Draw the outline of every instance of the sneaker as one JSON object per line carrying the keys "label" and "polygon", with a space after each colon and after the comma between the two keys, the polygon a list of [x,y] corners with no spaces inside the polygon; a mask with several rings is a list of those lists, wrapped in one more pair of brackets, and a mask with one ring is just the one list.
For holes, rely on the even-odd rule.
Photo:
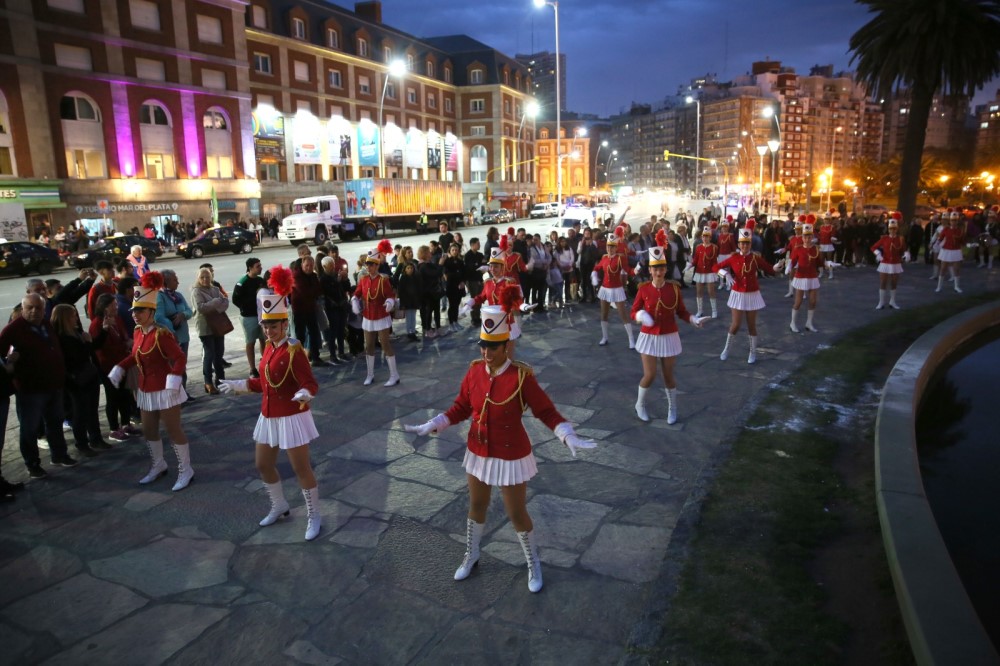
{"label": "sneaker", "polygon": [[126,441],[129,437],[128,433],[127,433],[122,429],[117,430],[113,431],[109,434],[109,438],[113,441],[121,443]]}
{"label": "sneaker", "polygon": [[416,342],[420,340],[416,333],[409,333],[408,332],[407,337],[410,341]]}
{"label": "sneaker", "polygon": [[98,441],[91,444],[91,448],[97,451],[101,451],[112,450],[114,447],[110,444],[102,440],[98,440]]}
{"label": "sneaker", "polygon": [[141,429],[131,424],[125,424],[122,429],[126,435],[131,436],[139,436],[142,434]]}
{"label": "sneaker", "polygon": [[39,479],[46,478],[48,475],[46,471],[39,465],[29,465],[28,468],[29,477],[33,479]]}
{"label": "sneaker", "polygon": [[[92,448],[88,446],[84,447],[79,447],[78,445],[77,450],[78,455],[87,458],[92,458],[98,455],[97,451]],[[56,463],[56,459],[53,459],[53,463]]]}
{"label": "sneaker", "polygon": [[49,450],[49,444],[47,438],[40,437],[37,441],[37,445],[39,449]]}
{"label": "sneaker", "polygon": [[68,420],[64,420],[62,426],[64,432],[67,432],[72,430],[72,425],[70,421]]}
{"label": "sneaker", "polygon": [[77,466],[78,462],[67,454],[60,457],[52,457],[52,464],[63,467],[73,467]]}

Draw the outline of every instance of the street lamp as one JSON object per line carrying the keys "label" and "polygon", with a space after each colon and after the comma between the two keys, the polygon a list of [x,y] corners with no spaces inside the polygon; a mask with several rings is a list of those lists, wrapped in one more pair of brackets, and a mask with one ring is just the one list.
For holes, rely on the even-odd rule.
{"label": "street lamp", "polygon": [[613,159],[617,160],[618,150],[616,149],[611,151],[607,158],[604,172],[605,172],[606,183],[610,186],[610,181],[608,177],[608,173],[610,164]]}
{"label": "street lamp", "polygon": [[[534,0],[534,4],[536,8],[541,8],[547,5],[553,6],[554,12],[555,40],[555,59],[556,65],[555,69],[556,107],[556,125],[557,155],[562,155],[561,128],[561,73],[559,51],[559,33],[558,0]],[[560,168],[557,174],[557,206],[562,205],[562,173]]]}
{"label": "street lamp", "polygon": [[763,196],[763,159],[768,150],[767,144],[755,146],[760,158],[758,186],[758,206]]}
{"label": "street lamp", "polygon": [[[776,182],[776,154],[781,142],[781,131],[778,113],[774,107],[767,106],[762,109],[763,118],[773,118],[774,124],[774,130],[771,135],[771,139],[767,142],[772,154],[772,183]],[[771,204],[771,213],[773,216],[774,208],[774,194],[776,189],[773,185]]]}
{"label": "street lamp", "polygon": [[774,209],[776,188],[776,155],[780,145],[780,141],[777,139],[771,139],[766,143],[771,153],[772,162],[771,167],[771,178],[772,186],[771,199],[769,208],[769,212],[773,217],[774,213]]}
{"label": "street lamp", "polygon": [[[525,121],[527,117],[535,118],[540,110],[537,101],[531,100],[523,107],[522,115],[517,134],[517,139],[515,143],[514,154],[515,176],[520,169],[516,166],[518,162],[518,149],[520,145],[521,138],[521,134]],[[522,178],[514,178],[520,183]]]}
{"label": "street lamp", "polygon": [[383,112],[384,100],[386,95],[388,82],[390,75],[400,79],[404,76],[407,69],[404,61],[397,59],[390,62],[388,66],[388,71],[385,76],[379,104],[378,117],[379,147],[378,145],[379,165],[379,178],[385,178],[385,168],[384,153],[385,141],[383,123]]}
{"label": "street lamp", "polygon": [[830,165],[826,171],[829,179],[830,187],[828,194],[828,201],[827,210],[832,207],[832,195],[834,166],[836,135],[844,129],[839,126],[834,129],[831,138],[831,152]]}
{"label": "street lamp", "polygon": [[[571,153],[561,154],[557,157],[557,167],[560,174],[562,173],[562,163],[565,158],[576,159],[580,157],[580,152],[574,149]],[[561,219],[564,211],[560,200],[558,203],[559,211],[558,215]]]}
{"label": "street lamp", "polygon": [[607,147],[609,144],[607,140],[603,140],[599,145],[595,152],[594,165],[594,190],[596,190],[598,185],[598,176],[597,167],[599,154],[602,148]]}
{"label": "street lamp", "polygon": [[[692,96],[687,96],[685,101],[689,105],[692,101],[696,103],[696,157],[700,158],[700,118],[701,114],[700,105],[700,99]],[[695,191],[696,197],[700,197],[699,182],[699,166],[696,161],[695,168]]]}

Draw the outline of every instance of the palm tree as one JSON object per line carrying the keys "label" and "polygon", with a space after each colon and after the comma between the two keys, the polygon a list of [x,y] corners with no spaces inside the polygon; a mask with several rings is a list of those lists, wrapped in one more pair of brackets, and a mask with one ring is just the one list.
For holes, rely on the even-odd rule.
{"label": "palm tree", "polygon": [[898,207],[906,219],[912,218],[916,201],[927,122],[935,93],[972,95],[1000,72],[1000,0],[856,0],[859,4],[866,5],[875,16],[850,38],[851,63],[857,62],[857,77],[876,98],[887,98],[901,88],[909,89],[910,105],[898,190]]}

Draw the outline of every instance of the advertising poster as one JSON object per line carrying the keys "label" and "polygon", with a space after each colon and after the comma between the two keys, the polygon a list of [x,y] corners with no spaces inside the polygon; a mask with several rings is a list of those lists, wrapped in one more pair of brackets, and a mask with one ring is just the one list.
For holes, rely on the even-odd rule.
{"label": "advertising poster", "polygon": [[405,148],[406,138],[401,128],[393,123],[388,123],[385,128],[384,136],[385,140],[385,150],[384,157],[386,166],[403,167],[403,153]]}
{"label": "advertising poster", "polygon": [[426,160],[426,140],[422,131],[416,128],[410,128],[406,134],[406,146],[404,156],[404,164],[407,169],[424,169]]}
{"label": "advertising poster", "polygon": [[458,172],[460,145],[456,136],[450,132],[445,135],[444,146],[444,154],[447,171]]}
{"label": "advertising poster", "polygon": [[439,169],[441,166],[441,158],[442,154],[441,143],[441,135],[437,132],[432,130],[427,133],[427,159],[428,167],[434,169]]}
{"label": "advertising poster", "polygon": [[331,166],[349,166],[351,162],[352,140],[352,129],[349,122],[341,116],[332,116],[327,123],[328,143],[328,153]]}
{"label": "advertising poster", "polygon": [[295,116],[293,123],[293,139],[294,163],[299,164],[322,164],[321,127],[319,121],[315,116],[305,113],[300,113]]}
{"label": "advertising poster", "polygon": [[25,209],[21,203],[0,203],[0,237],[8,241],[29,241],[29,236],[26,221]]}
{"label": "advertising poster", "polygon": [[359,166],[377,167],[379,163],[377,148],[379,139],[379,131],[377,126],[369,120],[364,119],[359,123],[357,132],[358,136],[357,146]]}
{"label": "advertising poster", "polygon": [[374,181],[371,179],[358,179],[345,181],[345,215],[349,217],[370,216],[374,214],[375,201],[374,203],[373,189]]}
{"label": "advertising poster", "polygon": [[284,134],[284,119],[273,107],[263,106],[251,113],[256,159],[263,164],[277,164],[285,161]]}

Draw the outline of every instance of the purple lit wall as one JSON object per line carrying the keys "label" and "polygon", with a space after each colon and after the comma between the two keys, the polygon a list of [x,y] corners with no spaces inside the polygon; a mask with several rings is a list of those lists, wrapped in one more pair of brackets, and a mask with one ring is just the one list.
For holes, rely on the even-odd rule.
{"label": "purple lit wall", "polygon": [[135,152],[130,111],[126,86],[120,83],[112,83],[110,87],[112,96],[114,124],[116,135],[119,168],[122,176],[130,178],[136,176]]}
{"label": "purple lit wall", "polygon": [[183,91],[180,96],[185,154],[188,173],[190,178],[201,178],[202,168],[203,159],[199,139],[201,133],[202,119],[196,113],[193,93]]}

